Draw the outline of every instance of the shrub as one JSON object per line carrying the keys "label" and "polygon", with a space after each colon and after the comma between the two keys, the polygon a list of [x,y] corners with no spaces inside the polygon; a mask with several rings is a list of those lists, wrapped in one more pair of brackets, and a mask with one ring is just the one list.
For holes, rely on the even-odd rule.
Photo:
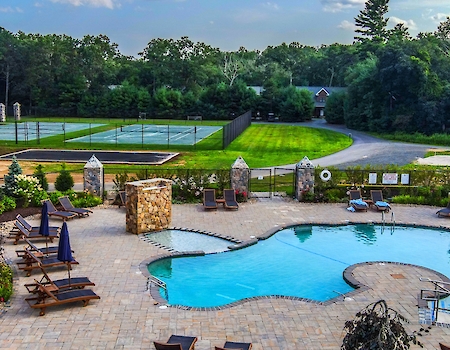
{"label": "shrub", "polygon": [[4,302],[9,300],[12,294],[13,290],[13,273],[11,267],[5,263],[0,263],[0,302]]}
{"label": "shrub", "polygon": [[2,212],[10,211],[16,208],[16,202],[13,198],[5,195],[1,198],[0,203],[0,214],[4,213]]}
{"label": "shrub", "polygon": [[16,188],[14,194],[18,197],[24,199],[23,207],[27,207],[31,204],[33,206],[40,206],[41,201],[48,197],[46,192],[42,188],[40,184],[38,179],[32,176],[28,176],[21,174],[15,176],[16,180]]}
{"label": "shrub", "polygon": [[48,191],[48,183],[45,172],[43,171],[43,167],[41,164],[37,165],[37,166],[33,175],[35,177],[39,180],[40,184],[43,189],[43,190]]}
{"label": "shrub", "polygon": [[102,199],[99,197],[89,193],[90,192],[78,192],[80,193],[75,193],[72,199],[71,200],[72,204],[76,207],[94,207],[103,203]]}
{"label": "shrub", "polygon": [[9,196],[14,196],[14,192],[16,188],[16,177],[14,176],[22,174],[22,170],[15,156],[13,156],[12,162],[9,168],[8,174],[4,176],[5,188],[4,186],[5,194]]}
{"label": "shrub", "polygon": [[115,173],[115,178],[113,179],[114,187],[113,187],[117,192],[125,190],[125,183],[129,181],[129,177],[127,172],[125,170],[124,172],[116,174]]}
{"label": "shrub", "polygon": [[64,162],[63,164],[59,174],[56,179],[55,184],[55,189],[62,192],[72,189],[74,185],[74,181],[72,176],[68,170],[67,171],[66,166]]}

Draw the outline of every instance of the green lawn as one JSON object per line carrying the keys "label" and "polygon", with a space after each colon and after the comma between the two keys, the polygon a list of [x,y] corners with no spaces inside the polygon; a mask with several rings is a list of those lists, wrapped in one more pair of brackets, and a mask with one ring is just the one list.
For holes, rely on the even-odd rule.
{"label": "green lawn", "polygon": [[[311,160],[331,154],[350,146],[352,141],[346,135],[328,130],[278,124],[253,124],[242,134],[225,150],[217,149],[217,135],[201,142],[195,151],[185,150],[181,148],[171,147],[169,151],[180,152],[180,156],[160,167],[167,168],[177,168],[181,167],[195,169],[229,169],[231,165],[238,157],[242,156],[250,168],[257,168],[298,163],[305,155]],[[64,145],[61,135],[41,139],[40,145],[17,145],[0,141],[0,153],[4,154],[20,149],[32,147],[68,149],[68,144]],[[60,165],[44,163],[45,172],[60,170]],[[140,145],[128,145],[119,149],[130,150],[142,150]],[[118,149],[110,145],[96,145],[91,149]],[[81,164],[68,164],[68,169],[79,169]],[[123,167],[105,165],[105,173],[108,167],[117,169]],[[96,122],[107,122],[107,120],[96,120]],[[110,123],[116,125],[117,119]],[[106,129],[113,125],[99,128]],[[76,132],[77,136],[84,132]],[[85,149],[90,147],[83,145]],[[158,151],[157,147],[152,149]],[[185,120],[178,123],[185,123]]]}

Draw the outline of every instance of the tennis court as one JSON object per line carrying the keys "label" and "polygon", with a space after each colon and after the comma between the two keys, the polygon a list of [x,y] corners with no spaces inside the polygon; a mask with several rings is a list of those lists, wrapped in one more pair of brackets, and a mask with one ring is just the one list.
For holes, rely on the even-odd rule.
{"label": "tennis court", "polygon": [[[75,123],[53,122],[21,122],[17,124],[17,141],[30,141],[46,137],[58,135],[62,134],[105,125],[103,124]],[[12,141],[16,140],[16,123],[8,123],[6,124],[0,124],[0,140]]]}
{"label": "tennis court", "polygon": [[133,144],[184,145],[194,145],[209,136],[220,130],[222,127],[212,126],[194,126],[172,125],[137,124],[133,125],[122,126],[113,130],[106,131],[93,134],[68,140],[66,142],[100,143],[109,144]]}

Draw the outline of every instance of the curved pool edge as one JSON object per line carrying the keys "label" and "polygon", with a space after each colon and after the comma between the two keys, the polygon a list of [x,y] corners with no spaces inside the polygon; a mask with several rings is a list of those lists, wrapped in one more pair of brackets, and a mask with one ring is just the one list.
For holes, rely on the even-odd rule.
{"label": "curved pool edge", "polygon": [[[189,252],[170,252],[169,254],[159,255],[153,258],[147,259],[140,263],[139,268],[142,273],[147,279],[147,289],[152,297],[157,303],[184,310],[201,311],[208,311],[221,310],[237,306],[251,301],[267,299],[282,299],[300,301],[325,306],[330,305],[370,289],[372,288],[363,284],[353,277],[353,271],[358,267],[366,265],[382,264],[389,264],[416,267],[434,273],[442,279],[442,281],[450,283],[450,279],[445,275],[435,270],[423,266],[406,263],[386,261],[371,261],[356,263],[343,270],[343,278],[345,282],[355,289],[347,293],[341,294],[335,297],[325,301],[319,301],[311,299],[292,296],[274,295],[259,296],[242,299],[238,301],[220,306],[210,307],[193,307],[174,304],[168,304],[168,300],[164,299],[161,295],[158,286],[151,282],[152,275],[148,272],[147,266],[151,263],[165,258],[198,256],[205,255],[204,251],[191,251]],[[269,230],[264,234],[251,239],[247,241],[239,241],[232,237],[214,233],[184,228],[172,228],[170,229],[186,230],[221,238],[241,242],[234,245],[240,249],[255,244],[260,240],[264,240],[269,238],[279,231],[292,227],[310,225],[335,226],[342,226],[360,224],[370,224],[379,225],[384,223],[375,221],[370,222],[364,221],[347,221],[336,224],[315,222],[291,224],[281,227],[276,227]],[[420,224],[406,224],[402,223],[395,226],[408,227],[425,228],[445,230],[450,232],[450,228],[442,226],[426,225]],[[386,225],[387,228],[392,225]]]}

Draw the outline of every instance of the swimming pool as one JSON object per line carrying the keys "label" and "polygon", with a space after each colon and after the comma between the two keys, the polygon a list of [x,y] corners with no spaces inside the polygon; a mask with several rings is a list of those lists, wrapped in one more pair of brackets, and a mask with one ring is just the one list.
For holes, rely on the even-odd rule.
{"label": "swimming pool", "polygon": [[196,232],[176,229],[167,229],[158,232],[150,233],[144,235],[145,239],[153,242],[172,250],[181,252],[192,251],[202,251],[207,254],[228,251],[230,246],[234,244],[228,240],[217,237],[213,237],[205,234],[201,234]]}
{"label": "swimming pool", "polygon": [[367,261],[385,261],[407,263],[427,267],[450,277],[450,235],[448,231],[426,228],[396,226],[394,231],[377,225],[363,225],[327,226],[303,225],[286,228],[255,245],[240,250],[202,256],[160,259],[148,265],[149,273],[167,283],[168,304],[195,307],[210,307],[221,306],[247,298],[272,295],[288,296],[325,301],[354,290],[343,279],[342,274],[344,269],[351,265]]}

